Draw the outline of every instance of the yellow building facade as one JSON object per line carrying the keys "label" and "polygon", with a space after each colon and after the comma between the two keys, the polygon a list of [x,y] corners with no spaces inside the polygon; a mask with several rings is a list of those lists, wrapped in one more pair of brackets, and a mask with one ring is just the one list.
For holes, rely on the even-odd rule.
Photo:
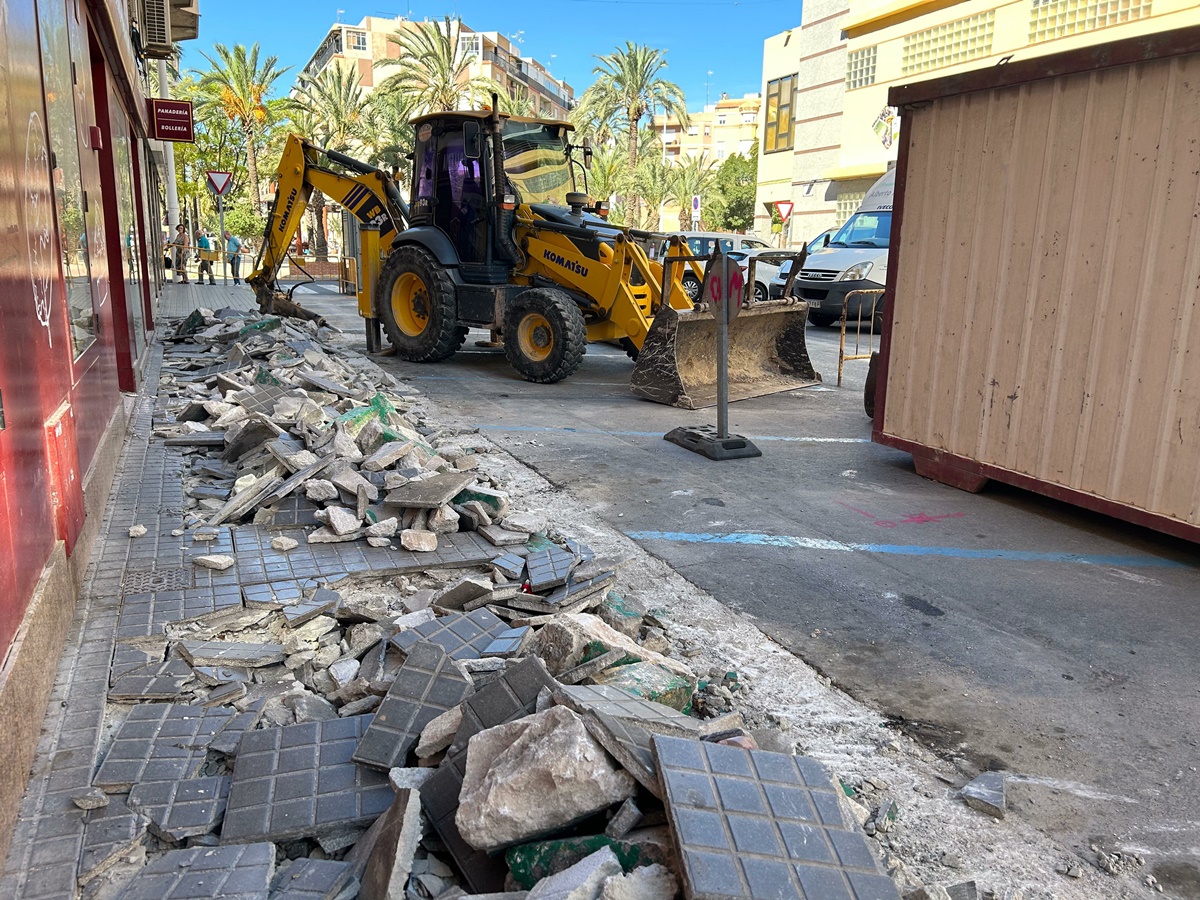
{"label": "yellow building facade", "polygon": [[[764,47],[764,128],[778,118],[766,85],[785,77],[789,69],[797,74],[793,107],[785,109],[791,127],[792,148],[769,150],[764,140],[760,151],[757,230],[764,235],[771,229],[767,205],[783,199],[796,205],[790,227],[775,234],[777,244],[794,247],[843,222],[856,208],[866,190],[896,159],[899,122],[895,110],[887,106],[887,92],[891,86],[1200,23],[1200,4],[1190,0],[1020,0],[998,4],[992,0],[833,0],[832,4],[812,11],[806,3],[802,27],[768,39]],[[815,38],[822,25],[836,27],[836,33]],[[835,65],[842,76],[835,83]]]}

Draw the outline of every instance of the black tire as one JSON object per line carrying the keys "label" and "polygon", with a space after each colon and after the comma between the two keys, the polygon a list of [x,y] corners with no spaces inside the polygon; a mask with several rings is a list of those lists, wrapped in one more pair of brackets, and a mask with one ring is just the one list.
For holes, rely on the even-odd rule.
{"label": "black tire", "polygon": [[864,408],[867,416],[873,420],[875,415],[875,405],[877,378],[878,351],[871,355],[869,362],[864,391]]}
{"label": "black tire", "polygon": [[816,312],[810,312],[808,317],[810,322],[815,325],[821,327],[828,327],[833,325],[840,320],[840,316],[824,314]]}
{"label": "black tire", "polygon": [[680,279],[685,292],[689,298],[694,304],[699,302],[701,291],[701,283],[694,273],[688,271]]}
{"label": "black tire", "polygon": [[756,281],[754,286],[753,297],[754,302],[759,303],[768,301],[769,295],[768,289],[765,283]]}
{"label": "black tire", "polygon": [[629,358],[634,361],[638,360],[639,349],[630,338],[626,337],[619,340],[619,344]]}
{"label": "black tire", "polygon": [[580,365],[587,348],[587,331],[582,313],[572,299],[562,291],[550,288],[532,288],[519,294],[506,305],[503,318],[505,354],[512,367],[527,380],[537,383],[555,383],[570,376]]}
{"label": "black tire", "polygon": [[425,249],[415,246],[401,246],[388,257],[380,273],[375,301],[377,313],[392,344],[401,358],[415,362],[437,362],[449,358],[461,347],[466,338],[467,329],[457,324],[457,303],[455,287],[444,267]]}

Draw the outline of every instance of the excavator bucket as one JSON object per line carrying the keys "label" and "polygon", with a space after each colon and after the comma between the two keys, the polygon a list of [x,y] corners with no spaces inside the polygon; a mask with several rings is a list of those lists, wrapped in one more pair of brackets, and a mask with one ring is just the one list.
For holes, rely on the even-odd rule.
{"label": "excavator bucket", "polygon": [[[759,303],[742,310],[729,326],[728,376],[730,401],[738,400],[810,386],[822,380],[813,367],[806,348],[805,331],[808,309],[806,302],[784,302]],[[660,403],[687,409],[702,408],[716,404],[717,382],[717,321],[710,312],[676,311],[664,304],[657,312],[639,354],[630,384],[635,394]]]}

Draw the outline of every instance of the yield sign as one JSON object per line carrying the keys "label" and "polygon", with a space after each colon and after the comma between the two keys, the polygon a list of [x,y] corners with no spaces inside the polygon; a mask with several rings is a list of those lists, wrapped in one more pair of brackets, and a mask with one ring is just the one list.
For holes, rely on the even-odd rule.
{"label": "yield sign", "polygon": [[219,171],[206,171],[207,187],[211,191],[217,196],[223,196],[227,194],[232,184],[232,173]]}
{"label": "yield sign", "polygon": [[794,207],[794,203],[790,201],[776,201],[774,205],[777,212],[783,222],[786,222],[792,213]]}

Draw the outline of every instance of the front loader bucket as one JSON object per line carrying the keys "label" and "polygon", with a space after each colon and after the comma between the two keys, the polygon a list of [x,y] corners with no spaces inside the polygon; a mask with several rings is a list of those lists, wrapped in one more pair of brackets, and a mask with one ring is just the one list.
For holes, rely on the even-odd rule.
{"label": "front loader bucket", "polygon": [[[653,401],[687,409],[702,408],[716,404],[717,374],[717,322],[712,314],[693,311],[677,311],[665,305],[657,312],[640,352],[631,380],[632,392]],[[729,399],[733,401],[810,386],[821,381],[809,358],[804,337],[808,309],[806,303],[761,303],[742,310],[729,326]]]}

